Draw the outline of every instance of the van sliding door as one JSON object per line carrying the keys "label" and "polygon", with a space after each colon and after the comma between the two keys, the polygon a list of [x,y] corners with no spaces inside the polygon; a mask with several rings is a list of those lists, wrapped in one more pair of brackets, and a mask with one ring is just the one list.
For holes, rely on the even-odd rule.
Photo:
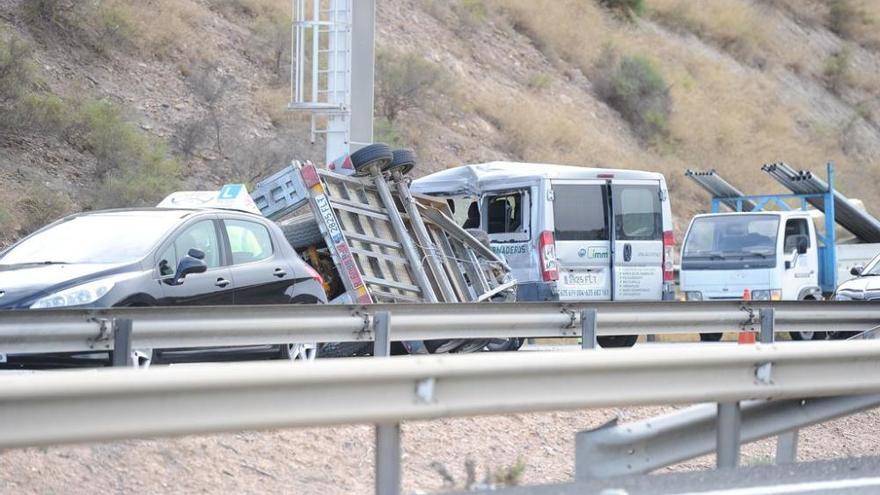
{"label": "van sliding door", "polygon": [[614,180],[611,185],[614,232],[614,276],[613,299],[624,301],[658,301],[662,299],[663,279],[663,242],[662,213],[660,195],[660,184],[656,181],[624,181]]}
{"label": "van sliding door", "polygon": [[559,265],[559,276],[558,287],[560,300],[611,300],[611,289],[609,225],[609,193],[607,181],[552,181],[553,199],[554,234]]}

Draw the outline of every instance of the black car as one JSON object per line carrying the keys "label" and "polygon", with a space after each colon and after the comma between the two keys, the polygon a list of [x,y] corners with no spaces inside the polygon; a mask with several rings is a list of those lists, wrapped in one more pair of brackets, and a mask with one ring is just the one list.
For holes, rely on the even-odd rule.
{"label": "black car", "polygon": [[[280,304],[309,304],[327,302],[321,277],[298,257],[276,224],[259,215],[222,209],[183,209],[146,208],[97,211],[71,215],[47,226],[0,252],[0,309],[13,310],[84,307]],[[214,349],[137,350],[135,357],[140,363],[244,357],[274,356],[291,359],[313,359],[316,351],[313,345],[293,345]],[[10,365],[39,361],[46,362],[47,355],[34,356],[6,356]],[[52,360],[59,363],[84,356],[54,355]]]}

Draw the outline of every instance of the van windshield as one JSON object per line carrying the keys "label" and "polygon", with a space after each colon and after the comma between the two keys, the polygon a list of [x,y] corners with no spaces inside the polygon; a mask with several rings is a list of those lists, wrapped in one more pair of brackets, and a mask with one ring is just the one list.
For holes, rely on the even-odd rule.
{"label": "van windshield", "polygon": [[721,215],[695,218],[683,248],[683,263],[690,261],[722,261],[752,259],[775,260],[777,235],[779,226],[779,217],[772,215]]}

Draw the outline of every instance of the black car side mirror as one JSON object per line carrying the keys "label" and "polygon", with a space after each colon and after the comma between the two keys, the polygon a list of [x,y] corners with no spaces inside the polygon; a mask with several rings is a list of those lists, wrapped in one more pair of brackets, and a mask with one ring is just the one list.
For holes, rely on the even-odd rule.
{"label": "black car side mirror", "polygon": [[857,266],[853,266],[850,270],[850,274],[854,276],[859,276],[863,273],[864,267],[860,265],[855,265]]}
{"label": "black car side mirror", "polygon": [[178,265],[174,277],[166,280],[169,285],[181,285],[185,277],[192,274],[203,273],[207,270],[207,264],[203,259],[205,255],[202,251],[195,249],[191,249],[186,256],[181,259]]}
{"label": "black car side mirror", "polygon": [[802,255],[807,253],[809,242],[808,240],[805,236],[803,237],[798,238],[797,245],[797,252]]}

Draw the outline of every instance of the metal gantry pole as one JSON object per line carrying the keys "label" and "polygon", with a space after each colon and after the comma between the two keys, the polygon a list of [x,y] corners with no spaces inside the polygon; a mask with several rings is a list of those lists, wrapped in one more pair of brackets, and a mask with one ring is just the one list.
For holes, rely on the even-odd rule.
{"label": "metal gantry pole", "polygon": [[[375,425],[376,432],[375,455],[375,495],[399,495],[401,484],[401,462],[400,423],[381,423]],[[373,325],[375,334],[374,349],[374,356],[379,358],[390,357],[390,333],[391,329],[390,320],[390,312],[380,311],[374,315]]]}

